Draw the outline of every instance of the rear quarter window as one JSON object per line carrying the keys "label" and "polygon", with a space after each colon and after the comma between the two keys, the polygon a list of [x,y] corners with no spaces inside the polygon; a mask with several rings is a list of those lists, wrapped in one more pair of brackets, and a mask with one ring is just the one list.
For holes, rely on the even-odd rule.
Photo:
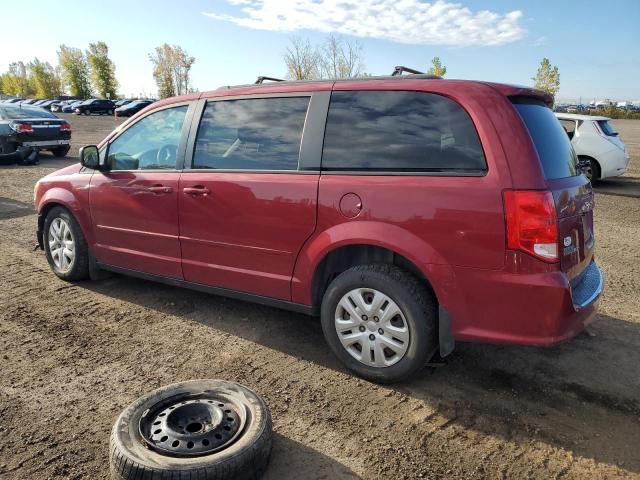
{"label": "rear quarter window", "polygon": [[550,108],[539,102],[524,100],[518,100],[514,105],[520,116],[532,139],[542,166],[546,179],[552,179],[565,178],[577,175],[577,158],[567,134]]}
{"label": "rear quarter window", "polygon": [[486,169],[486,162],[483,150],[473,122],[465,110],[454,101],[439,95],[421,92],[395,91],[336,91],[332,93],[325,134],[322,162],[322,170],[345,171],[415,172],[438,172],[482,175]]}

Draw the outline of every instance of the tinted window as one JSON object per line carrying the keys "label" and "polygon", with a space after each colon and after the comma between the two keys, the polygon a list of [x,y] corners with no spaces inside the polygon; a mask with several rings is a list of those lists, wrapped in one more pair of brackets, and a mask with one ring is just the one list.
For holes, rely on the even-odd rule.
{"label": "tinted window", "polygon": [[418,92],[372,91],[352,92],[332,92],[325,136],[322,163],[323,170],[421,171],[470,171],[477,172],[486,169],[485,157],[474,125],[467,113],[456,103],[439,95]]}
{"label": "tinted window", "polygon": [[185,105],[177,107],[160,110],[143,118],[128,128],[109,145],[107,163],[111,170],[163,169],[176,169],[176,162],[177,150],[180,140],[183,123],[188,107]]}
{"label": "tinted window", "polygon": [[618,134],[608,122],[607,120],[598,120],[597,123],[603,133],[608,136],[617,136]]}
{"label": "tinted window", "polygon": [[16,119],[39,118],[59,118],[44,109],[25,106],[21,107],[8,104],[0,107],[0,112],[3,119]]}
{"label": "tinted window", "polygon": [[194,155],[193,168],[221,169],[277,170],[297,170],[301,138],[308,105],[309,97],[274,98],[234,100],[211,102],[206,106],[198,131]]}
{"label": "tinted window", "polygon": [[565,131],[551,110],[542,103],[528,102],[518,102],[515,106],[526,126],[533,141],[542,165],[546,178],[551,179],[564,178],[576,175],[576,168],[577,158]]}

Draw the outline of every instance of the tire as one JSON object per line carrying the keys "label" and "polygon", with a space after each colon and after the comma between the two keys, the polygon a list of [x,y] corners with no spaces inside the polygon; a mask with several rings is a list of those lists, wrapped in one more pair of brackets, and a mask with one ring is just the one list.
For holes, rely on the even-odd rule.
{"label": "tire", "polygon": [[[141,397],[123,411],[114,424],[110,441],[110,469],[113,480],[162,480],[167,479],[230,480],[253,480],[261,477],[268,464],[272,443],[272,426],[270,413],[262,399],[252,391],[237,383],[220,380],[194,380],[166,386]],[[167,431],[171,422],[170,417],[186,407],[180,402],[186,398],[198,399],[198,395],[208,398],[215,398],[214,403],[230,409],[225,412],[245,410],[245,418],[237,417],[240,429],[235,440],[221,446],[215,451],[202,453],[198,456],[179,456],[175,453],[165,454],[157,449],[157,445],[170,444],[174,430]],[[209,435],[219,427],[203,427],[194,434],[186,433],[193,422],[176,435],[190,435],[195,436]],[[145,432],[145,416],[150,429],[158,428],[159,434],[145,433],[155,439],[151,445],[141,432]],[[163,409],[169,412],[163,425],[150,426],[153,420],[162,418],[158,414]],[[204,441],[192,444],[193,449],[203,445]],[[184,421],[198,422],[192,418]],[[158,439],[162,435],[165,440]]]}
{"label": "tire", "polygon": [[[60,278],[67,281],[83,280],[89,278],[89,254],[86,241],[80,226],[75,218],[68,210],[63,207],[58,206],[51,209],[48,213],[45,219],[43,233],[43,242],[47,260],[54,273]],[[73,248],[74,254],[72,259],[60,252],[52,254],[50,232],[52,223],[56,222],[59,226],[58,220],[62,221],[70,231],[70,236],[73,242]],[[64,263],[60,264],[60,260],[56,261],[55,256],[59,259],[61,254],[67,262],[66,269]],[[66,229],[62,235],[66,240]]]}
{"label": "tire", "polygon": [[[422,282],[408,272],[390,264],[372,264],[353,267],[337,276],[328,287],[323,298],[321,310],[321,320],[324,336],[331,349],[347,368],[359,376],[377,383],[394,383],[406,379],[423,367],[437,350],[437,308],[435,299]],[[386,356],[393,350],[387,349],[376,357],[382,362],[388,362],[388,365],[371,365],[355,358],[359,354],[355,343],[348,348],[343,345],[337,330],[338,309],[342,300],[355,291],[366,292],[369,288],[383,294],[389,300],[386,309],[395,303],[401,314],[385,320],[382,314],[373,317],[376,323],[372,323],[370,317],[360,322],[364,317],[357,319],[359,334],[355,329],[343,331],[341,335],[364,335],[360,344],[360,357],[365,357],[365,345],[367,338],[381,344],[378,339],[393,336],[393,321],[397,322],[395,327],[408,329],[406,340],[401,347],[406,349],[402,355]],[[376,356],[376,350],[370,350],[370,364]],[[373,300],[369,307],[375,312]],[[347,319],[340,322],[351,322],[350,314]],[[400,341],[394,338],[394,345],[398,345]]]}
{"label": "tire", "polygon": [[113,109],[112,111],[111,109],[107,111],[108,116],[109,115],[113,115]]}
{"label": "tire", "polygon": [[601,171],[600,166],[596,160],[588,157],[580,157],[579,159],[581,164],[584,165],[582,169],[582,173],[589,179],[592,184],[596,183],[600,180],[601,176]]}
{"label": "tire", "polygon": [[61,158],[65,157],[69,151],[71,146],[67,145],[51,149],[51,151],[54,156],[54,157]]}

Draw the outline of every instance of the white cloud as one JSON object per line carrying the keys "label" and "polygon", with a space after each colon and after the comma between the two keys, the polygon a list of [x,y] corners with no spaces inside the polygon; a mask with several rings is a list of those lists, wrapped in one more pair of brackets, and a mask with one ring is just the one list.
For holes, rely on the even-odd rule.
{"label": "white cloud", "polygon": [[533,46],[537,47],[546,45],[548,42],[548,38],[545,36],[540,36],[542,37],[538,37],[533,43]]}
{"label": "white cloud", "polygon": [[460,4],[443,0],[427,3],[417,0],[225,0],[228,4],[241,8],[237,15],[224,14],[213,12],[203,12],[203,14],[217,20],[228,21],[243,27],[264,30],[290,32],[304,29],[389,40],[402,43],[444,45],[460,47],[477,45],[486,46],[506,44],[521,39],[526,35],[526,31],[520,24],[523,14],[517,10],[502,14],[485,10],[474,12]]}

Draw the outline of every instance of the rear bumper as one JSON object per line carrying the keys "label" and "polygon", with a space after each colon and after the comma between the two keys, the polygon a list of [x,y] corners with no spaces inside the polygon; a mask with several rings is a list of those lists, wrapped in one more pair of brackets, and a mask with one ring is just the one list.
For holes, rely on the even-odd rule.
{"label": "rear bumper", "polygon": [[465,301],[452,303],[453,309],[446,305],[451,314],[455,340],[542,346],[547,346],[562,342],[578,334],[595,319],[597,302],[602,292],[604,283],[602,274],[596,263],[592,262],[578,284],[572,288],[565,274],[558,271],[530,274],[520,274],[463,269],[456,269],[457,285],[462,289],[459,296]]}
{"label": "rear bumper", "polygon": [[601,178],[605,178],[619,176],[623,175],[627,170],[630,159],[629,153],[618,148],[615,148],[602,156],[601,163]]}

